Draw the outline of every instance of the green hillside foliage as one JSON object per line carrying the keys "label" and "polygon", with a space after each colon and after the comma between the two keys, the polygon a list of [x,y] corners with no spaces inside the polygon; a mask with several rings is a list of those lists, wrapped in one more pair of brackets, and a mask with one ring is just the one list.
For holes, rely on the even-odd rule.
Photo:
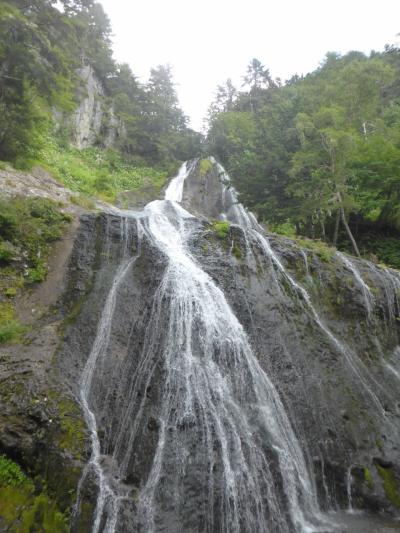
{"label": "green hillside foliage", "polygon": [[0,197],[0,343],[20,340],[21,334],[25,332],[25,328],[18,320],[13,303],[14,298],[19,291],[45,279],[48,270],[47,261],[53,243],[60,239],[70,219],[69,215],[61,212],[61,206],[49,199],[43,198],[16,197],[5,199]]}
{"label": "green hillside foliage", "polygon": [[276,228],[293,228],[297,234],[320,239],[343,249],[381,260],[400,269],[400,228],[400,49],[387,46],[383,53],[372,53],[368,56],[358,52],[351,52],[342,57],[330,52],[317,70],[303,77],[295,76],[284,84],[272,78],[268,70],[256,58],[250,63],[244,79],[246,90],[238,92],[230,81],[218,88],[216,100],[210,108],[209,119],[208,151],[220,159],[231,175],[244,203],[256,211],[261,220]]}
{"label": "green hillside foliage", "polygon": [[159,167],[146,165],[127,160],[118,150],[106,150],[96,147],[79,150],[75,148],[61,148],[57,143],[49,141],[45,148],[41,152],[41,164],[47,168],[53,176],[73,191],[81,193],[85,196],[96,197],[109,202],[114,202],[119,192],[127,190],[134,191],[139,189],[146,183],[150,183],[159,190],[165,185],[167,178],[175,173],[176,165]]}
{"label": "green hillside foliage", "polygon": [[[77,69],[89,64],[103,85],[107,105],[114,110],[115,118],[124,125],[115,147],[124,161],[131,165],[133,159],[136,166],[157,166],[168,167],[172,162],[193,157],[201,151],[202,136],[187,127],[187,118],[179,107],[170,66],[158,66],[152,70],[148,83],[140,85],[128,66],[117,64],[112,57],[110,37],[111,31],[110,23],[100,3],[90,0],[34,0],[30,2],[19,0],[1,1],[0,9],[0,160],[8,161],[21,168],[25,168],[42,159],[41,151],[47,148],[48,139],[54,139],[54,127],[53,112],[57,110],[67,117],[77,107],[79,98],[82,93],[82,81],[77,74]],[[68,148],[69,139],[63,127],[56,138],[62,148]],[[101,134],[97,146],[103,147]]]}

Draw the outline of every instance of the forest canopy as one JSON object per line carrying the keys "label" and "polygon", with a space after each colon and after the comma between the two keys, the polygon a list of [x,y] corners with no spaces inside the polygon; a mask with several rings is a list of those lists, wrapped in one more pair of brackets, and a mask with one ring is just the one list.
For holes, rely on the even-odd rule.
{"label": "forest canopy", "polygon": [[209,110],[208,148],[226,167],[232,176],[243,202],[257,212],[258,216],[272,228],[290,235],[300,234],[346,248],[357,254],[376,252],[383,261],[400,266],[400,249],[398,243],[400,227],[400,49],[388,45],[384,52],[367,55],[353,51],[343,56],[329,52],[319,68],[306,76],[294,76],[284,84],[278,79],[273,79],[269,71],[256,59],[251,60],[244,78],[244,90],[235,89],[230,79],[217,89],[216,98]]}
{"label": "forest canopy", "polygon": [[191,157],[198,154],[201,136],[187,126],[188,120],[179,106],[173,80],[171,68],[167,65],[161,65],[152,69],[148,83],[140,84],[127,64],[118,64],[112,57],[110,22],[101,5],[93,0],[9,0],[0,4],[0,159],[20,164],[38,158],[47,138],[54,133],[53,110],[70,114],[78,105],[79,88],[82,81],[78,74],[78,69],[90,64],[101,83],[118,120],[124,123],[123,133],[118,140],[116,148],[126,159],[133,158],[146,163],[159,164]]}

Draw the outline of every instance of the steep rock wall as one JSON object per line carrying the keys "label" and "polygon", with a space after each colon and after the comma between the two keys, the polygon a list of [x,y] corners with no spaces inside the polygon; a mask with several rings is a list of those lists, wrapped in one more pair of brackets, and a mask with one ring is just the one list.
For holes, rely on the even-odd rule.
{"label": "steep rock wall", "polygon": [[[201,218],[188,220],[190,250],[197,261],[223,291],[236,316],[245,329],[262,368],[274,384],[283,402],[316,483],[320,507],[327,510],[354,508],[395,513],[399,505],[399,425],[400,417],[398,389],[400,381],[399,320],[400,277],[397,272],[379,268],[368,262],[344,257],[322,248],[304,249],[292,240],[270,235],[268,248],[246,228],[231,224],[222,236],[207,218],[238,218],[237,204],[222,169],[211,160],[212,166],[204,173],[197,162],[184,183],[183,205]],[[76,320],[67,329],[58,359],[61,370],[75,395],[79,395],[79,380],[95,340],[105,303],[114,282],[116,272],[127,249],[134,260],[118,289],[107,351],[101,354],[90,398],[96,415],[104,469],[126,495],[115,526],[117,531],[142,531],[144,526],[136,515],[137,498],[149,475],[160,435],[159,408],[165,371],[161,352],[150,381],[135,391],[143,407],[139,435],[127,464],[123,479],[118,478],[118,462],[125,455],[114,450],[129,447],[128,435],[121,431],[121,413],[126,412],[130,386],[134,382],[144,343],[149,341],[148,325],[155,305],[155,295],[167,266],[167,259],[142,233],[136,218],[122,212],[85,217],[73,252],[69,274],[68,305],[76,306]],[[203,531],[201,475],[197,471],[185,488],[185,507],[177,518],[166,486],[158,495],[165,505],[165,515],[160,530],[174,531],[186,524],[186,530]],[[160,315],[153,341],[155,354],[163,344],[169,316]],[[95,503],[97,489],[92,479],[85,479],[80,503]],[[189,421],[177,429],[183,432],[195,451],[196,428]],[[224,529],[216,517],[215,532]],[[276,480],[278,493],[281,482],[277,471]],[[81,523],[78,512],[76,527]]]}
{"label": "steep rock wall", "polygon": [[100,145],[106,148],[113,146],[124,129],[122,122],[115,115],[113,104],[107,96],[103,86],[93,69],[90,65],[86,65],[77,70],[77,74],[80,79],[80,84],[77,93],[78,106],[71,115],[66,115],[56,110],[52,110],[55,123],[56,131],[66,130],[70,140],[75,147],[79,149],[84,149],[96,145]]}

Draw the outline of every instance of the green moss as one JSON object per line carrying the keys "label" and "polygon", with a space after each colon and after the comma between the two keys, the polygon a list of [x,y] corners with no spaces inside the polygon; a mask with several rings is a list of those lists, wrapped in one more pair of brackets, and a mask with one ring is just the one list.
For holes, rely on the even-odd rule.
{"label": "green moss", "polygon": [[4,486],[0,488],[0,519],[6,526],[6,531],[11,531],[15,533],[28,533],[32,532],[51,533],[65,533],[69,530],[67,517],[61,512],[57,508],[56,504],[50,500],[47,494],[43,492],[35,496],[33,484],[30,482],[20,487]]}
{"label": "green moss", "polygon": [[307,249],[318,255],[322,261],[327,262],[331,261],[336,251],[334,248],[330,247],[325,243],[321,241],[317,240],[305,239],[295,239],[298,245]]}
{"label": "green moss", "polygon": [[81,458],[85,439],[85,425],[82,418],[82,414],[77,404],[69,400],[63,400],[58,403],[59,414],[60,418],[60,426],[61,432],[59,442],[61,448],[69,450],[77,458]]}
{"label": "green moss", "polygon": [[[75,459],[82,459],[85,448],[86,428],[81,410],[78,404],[70,398],[64,396],[56,390],[48,390],[47,395],[51,409],[57,413],[54,418],[59,424],[53,424],[53,432],[54,438],[57,442],[59,448],[67,450],[73,455]],[[75,473],[72,472],[74,478]]]}
{"label": "green moss", "polygon": [[390,468],[385,468],[380,465],[376,465],[377,470],[379,474],[383,481],[383,487],[386,495],[388,499],[396,508],[400,509],[400,496],[396,479],[393,472]]}
{"label": "green moss", "polygon": [[223,221],[215,221],[211,223],[211,228],[212,230],[218,238],[223,240],[228,238],[230,226],[229,222]]}
{"label": "green moss", "polygon": [[51,501],[44,492],[35,498],[30,508],[25,511],[22,516],[21,532],[42,531],[46,533],[65,533],[69,530],[68,525],[68,521],[65,515],[58,510],[55,503]]}
{"label": "green moss", "polygon": [[210,159],[201,159],[199,165],[199,174],[202,178],[203,177],[212,169],[213,165]]}
{"label": "green moss", "polygon": [[368,467],[364,467],[363,469],[364,475],[364,479],[369,489],[373,490],[373,481],[371,472]]}
{"label": "green moss", "polygon": [[66,516],[58,510],[56,503],[51,500],[45,491],[36,494],[33,481],[26,476],[18,464],[3,455],[0,458],[0,525],[5,525],[7,531],[11,531],[17,533],[26,533],[35,531],[47,533],[63,533],[68,531],[68,521]]}
{"label": "green moss", "polygon": [[85,301],[85,297],[81,297],[75,301],[65,319],[65,323],[66,325],[74,323],[79,315],[80,315],[82,308],[83,305]]}
{"label": "green moss", "polygon": [[236,244],[235,243],[232,249],[232,254],[239,260],[241,260],[243,258],[243,254],[241,248]]}

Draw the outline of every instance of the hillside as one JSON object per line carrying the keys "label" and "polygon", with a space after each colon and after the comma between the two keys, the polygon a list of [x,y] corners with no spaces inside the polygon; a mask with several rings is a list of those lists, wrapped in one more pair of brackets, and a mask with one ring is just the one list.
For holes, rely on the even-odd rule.
{"label": "hillside", "polygon": [[231,175],[244,203],[256,211],[260,218],[274,231],[320,239],[345,251],[400,268],[399,230],[400,222],[400,50],[394,46],[387,46],[384,52],[372,52],[369,56],[356,51],[343,55],[328,53],[318,69],[302,77],[294,76],[285,83],[273,78],[269,70],[256,59],[251,62],[244,77],[245,90],[237,90],[230,80],[218,88],[217,97],[210,109],[208,138],[209,150],[224,164]]}

